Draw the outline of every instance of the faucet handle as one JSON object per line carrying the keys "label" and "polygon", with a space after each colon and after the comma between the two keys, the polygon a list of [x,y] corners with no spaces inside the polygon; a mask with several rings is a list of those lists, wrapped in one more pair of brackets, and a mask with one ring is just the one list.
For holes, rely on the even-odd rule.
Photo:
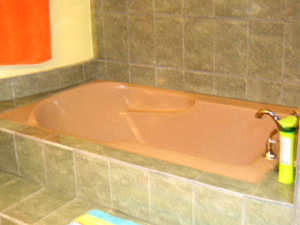
{"label": "faucet handle", "polygon": [[298,110],[295,110],[291,112],[291,115],[295,116],[299,118],[300,113],[299,112]]}

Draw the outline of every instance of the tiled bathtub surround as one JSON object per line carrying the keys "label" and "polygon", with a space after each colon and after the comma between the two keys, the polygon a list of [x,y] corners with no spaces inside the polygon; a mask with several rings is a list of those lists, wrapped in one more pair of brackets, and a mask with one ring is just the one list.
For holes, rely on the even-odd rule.
{"label": "tiled bathtub surround", "polygon": [[[96,74],[98,77],[118,81],[127,81],[140,84],[193,92],[274,104],[293,106],[299,106],[300,102],[298,95],[300,88],[300,47],[299,43],[300,31],[300,4],[293,0],[274,0],[270,1],[246,0],[149,0],[145,1],[129,0],[92,0],[91,8],[93,24],[94,53],[101,73]],[[111,75],[111,66],[117,72],[122,75]],[[161,74],[166,68],[168,72]]]}
{"label": "tiled bathtub surround", "polygon": [[18,77],[0,80],[0,112],[39,98],[57,91],[66,88],[85,82],[94,78],[89,76],[90,73],[86,73],[84,67],[84,63],[80,63],[82,64],[74,65],[36,74],[32,74]]}
{"label": "tiled bathtub surround", "polygon": [[[113,214],[118,215],[118,211],[139,219],[136,223],[161,225],[168,224],[184,224],[188,225],[207,224],[274,224],[291,225],[293,218],[293,186],[280,185],[277,181],[275,172],[268,175],[259,184],[250,184],[201,171],[114,149],[80,139],[36,128],[31,128],[21,124],[0,120],[0,136],[1,140],[0,147],[8,156],[5,161],[0,163],[0,185],[0,195],[6,196],[4,201],[0,202],[2,223],[14,220],[29,224],[51,224],[61,212],[64,216],[69,215],[66,210],[75,207],[79,213],[76,205],[79,201],[83,206],[87,205],[95,208],[115,210]],[[33,208],[42,201],[46,203],[40,206],[41,212],[36,215],[32,215]],[[12,193],[19,193],[22,188],[26,191],[11,197]],[[11,174],[5,174],[1,171],[6,171]],[[15,179],[14,175],[22,177]],[[35,193],[32,197],[27,197]]]}

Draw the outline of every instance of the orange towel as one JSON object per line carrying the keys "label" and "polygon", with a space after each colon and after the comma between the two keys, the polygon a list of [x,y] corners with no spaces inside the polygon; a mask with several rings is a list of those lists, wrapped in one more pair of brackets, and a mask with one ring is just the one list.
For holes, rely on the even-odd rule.
{"label": "orange towel", "polygon": [[51,34],[50,27],[49,4],[49,0],[0,0],[0,65],[36,64],[44,62],[52,58],[51,53]]}

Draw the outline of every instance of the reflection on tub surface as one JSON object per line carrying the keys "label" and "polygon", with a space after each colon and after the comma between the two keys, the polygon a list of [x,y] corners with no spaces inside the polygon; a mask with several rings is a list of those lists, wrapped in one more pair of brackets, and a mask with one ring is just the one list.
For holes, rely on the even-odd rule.
{"label": "reflection on tub surface", "polygon": [[[265,143],[270,132],[276,127],[270,119],[257,120],[254,115],[258,108],[262,108],[263,104],[250,103],[239,101],[163,90],[122,83],[97,81],[73,89],[53,96],[33,104],[32,109],[24,119],[28,125],[39,126],[82,137],[114,147],[135,152],[151,157],[157,158],[207,171],[214,172],[238,179],[254,182],[267,170],[271,168],[274,162],[269,162],[261,157],[265,147]],[[276,111],[286,113],[291,109],[277,106]],[[1,117],[9,119],[11,112],[7,112]],[[257,174],[252,176],[252,172]],[[238,178],[235,174],[240,174]]]}

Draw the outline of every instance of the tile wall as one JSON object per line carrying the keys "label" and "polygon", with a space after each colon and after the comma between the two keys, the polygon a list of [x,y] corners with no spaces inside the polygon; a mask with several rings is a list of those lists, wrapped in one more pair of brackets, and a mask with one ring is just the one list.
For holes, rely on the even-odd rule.
{"label": "tile wall", "polygon": [[[0,201],[0,217],[6,217],[22,221],[28,224],[34,224],[52,211],[75,198],[81,198],[75,201],[87,201],[99,208],[104,208],[124,213],[140,220],[139,224],[163,225],[168,224],[192,225],[213,224],[260,225],[271,224],[292,225],[294,208],[293,199],[293,186],[281,185],[277,182],[277,175],[275,171],[264,178],[258,184],[251,184],[189,168],[119,150],[106,147],[95,143],[50,131],[3,120],[0,120],[0,154],[6,157],[0,159],[0,170],[9,173],[0,179],[0,197],[6,201]],[[21,176],[8,185],[1,186],[1,182],[11,178],[11,174]],[[34,207],[43,200],[47,204],[40,204],[40,212],[35,215],[31,213],[35,211],[29,207]],[[39,190],[38,194],[31,198],[26,199],[17,204],[14,203]],[[63,197],[56,198],[57,194]],[[60,192],[67,194],[63,196]]]}
{"label": "tile wall", "polygon": [[139,84],[226,97],[275,104],[298,107],[300,103],[298,96],[300,89],[300,46],[299,42],[300,32],[300,3],[295,0],[259,0],[142,0],[92,0],[92,7],[94,54],[97,59],[94,64],[102,73],[97,74],[99,78],[120,81],[131,82]]}

